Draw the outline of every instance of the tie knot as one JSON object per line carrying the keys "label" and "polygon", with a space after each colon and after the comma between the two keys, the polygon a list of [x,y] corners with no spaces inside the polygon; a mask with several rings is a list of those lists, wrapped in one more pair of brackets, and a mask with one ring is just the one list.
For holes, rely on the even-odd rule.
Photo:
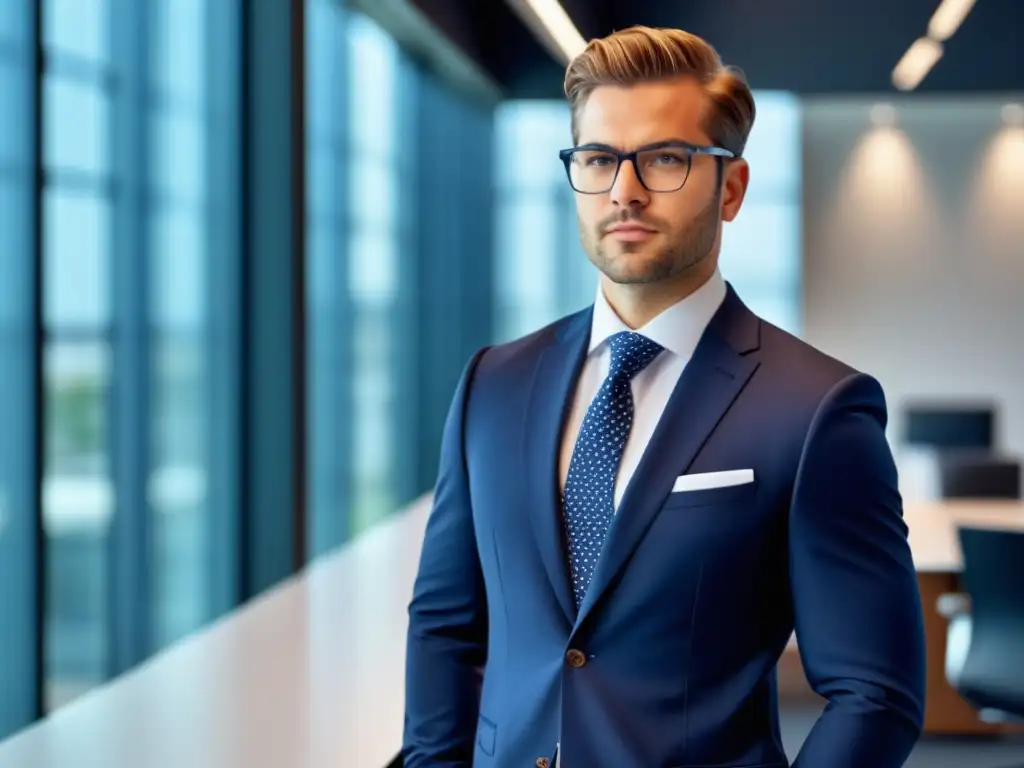
{"label": "tie knot", "polygon": [[609,376],[624,375],[631,379],[653,361],[663,349],[659,344],[638,333],[628,331],[624,331],[611,336],[609,340],[611,351],[611,362],[609,372]]}

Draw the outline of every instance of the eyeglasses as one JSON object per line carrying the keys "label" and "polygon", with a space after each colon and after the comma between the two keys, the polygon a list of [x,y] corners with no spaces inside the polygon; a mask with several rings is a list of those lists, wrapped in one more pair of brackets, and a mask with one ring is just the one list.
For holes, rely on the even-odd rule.
{"label": "eyeglasses", "polygon": [[643,186],[650,192],[676,192],[684,186],[689,176],[693,155],[702,154],[723,158],[736,158],[736,153],[720,147],[696,145],[672,141],[646,146],[629,153],[620,152],[606,145],[590,144],[562,150],[558,154],[564,164],[570,184],[575,191],[585,194],[599,194],[608,192],[614,186],[622,161],[632,161],[637,176]]}

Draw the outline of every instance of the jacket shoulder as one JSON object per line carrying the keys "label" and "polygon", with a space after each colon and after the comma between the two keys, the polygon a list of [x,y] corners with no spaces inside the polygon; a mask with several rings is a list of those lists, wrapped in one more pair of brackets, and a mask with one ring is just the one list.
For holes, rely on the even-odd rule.
{"label": "jacket shoulder", "polygon": [[586,322],[593,308],[588,307],[575,313],[564,316],[536,330],[517,338],[489,346],[480,363],[480,373],[496,372],[505,373],[523,364],[533,363],[543,351],[561,338],[563,333],[579,323]]}
{"label": "jacket shoulder", "polygon": [[864,372],[787,331],[762,319],[761,340],[762,364],[782,375],[788,374],[792,384],[820,391],[822,395],[838,382]]}

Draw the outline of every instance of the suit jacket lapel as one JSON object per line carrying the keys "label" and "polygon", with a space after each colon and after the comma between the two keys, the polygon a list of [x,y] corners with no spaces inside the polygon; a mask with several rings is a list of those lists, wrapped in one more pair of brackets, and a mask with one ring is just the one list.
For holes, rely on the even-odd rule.
{"label": "suit jacket lapel", "polygon": [[572,594],[562,520],[558,471],[563,426],[574,398],[576,383],[586,357],[592,313],[592,308],[571,316],[557,328],[551,342],[541,354],[535,370],[525,421],[524,464],[527,469],[528,508],[542,561],[555,594],[566,615],[569,625],[573,623],[576,611]]}
{"label": "suit jacket lapel", "polygon": [[725,299],[703,335],[692,358],[687,364],[666,406],[665,411],[623,496],[620,506],[610,526],[603,550],[575,623],[578,628],[632,554],[656,516],[678,475],[684,473],[757,367],[757,359],[748,354],[758,348],[760,321],[741,302],[730,286]]}

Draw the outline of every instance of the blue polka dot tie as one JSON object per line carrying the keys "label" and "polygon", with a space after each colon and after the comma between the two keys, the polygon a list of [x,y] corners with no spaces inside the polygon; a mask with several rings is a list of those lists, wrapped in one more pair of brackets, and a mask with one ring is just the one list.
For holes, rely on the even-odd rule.
{"label": "blue polka dot tie", "polygon": [[614,488],[619,465],[633,421],[634,407],[631,385],[632,378],[647,366],[664,348],[636,332],[623,331],[610,337],[611,359],[608,375],[588,408],[575,444],[563,495],[563,503],[572,583],[577,609],[583,601],[614,513]]}

